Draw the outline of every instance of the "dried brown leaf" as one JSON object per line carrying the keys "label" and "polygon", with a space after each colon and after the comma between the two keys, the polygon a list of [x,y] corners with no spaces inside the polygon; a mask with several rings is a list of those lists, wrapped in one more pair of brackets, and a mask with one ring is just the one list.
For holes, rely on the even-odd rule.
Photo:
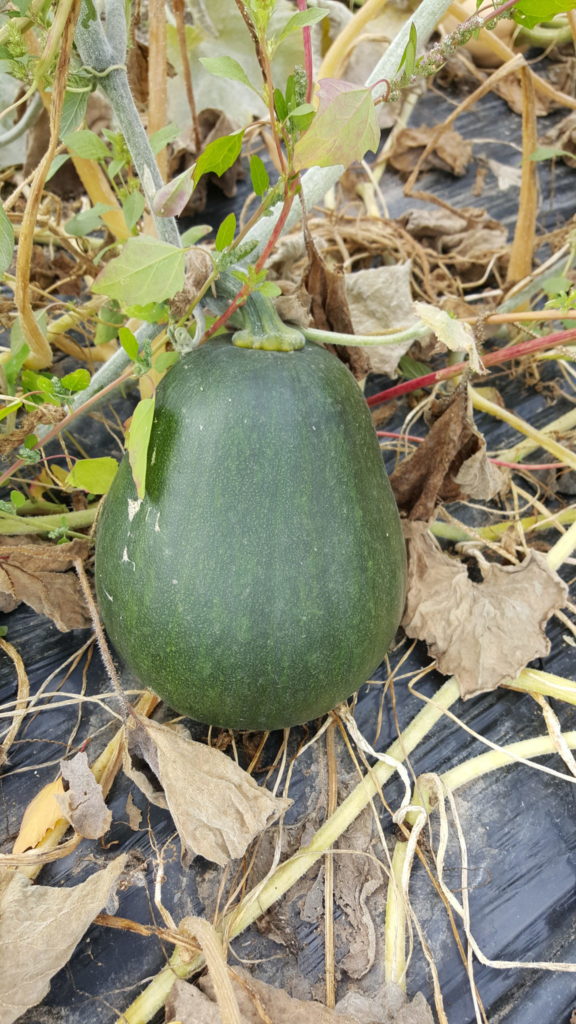
{"label": "dried brown leaf", "polygon": [[[314,326],[318,329],[350,334],[355,333],[347,300],[345,275],[339,270],[330,268],[318,249],[310,232],[306,231],[306,246],[309,263],[304,282],[307,291],[311,298],[311,313]],[[333,351],[346,363],[357,378],[365,377],[369,370],[369,366],[365,353],[358,348],[339,346]]]}
{"label": "dried brown leaf", "polygon": [[140,830],[142,819],[142,812],[135,803],[131,792],[129,793],[127,798],[126,807],[126,811],[128,819],[128,823],[131,830],[136,831]]}
{"label": "dried brown leaf", "polygon": [[413,520],[428,520],[433,516],[436,505],[440,500],[453,501],[466,496],[482,499],[493,497],[504,485],[506,479],[499,469],[488,462],[484,438],[474,425],[467,386],[460,386],[448,401],[437,401],[431,406],[430,417],[433,422],[427,437],[407,459],[403,460],[391,476],[390,480],[398,505]]}
{"label": "dried brown leaf", "polygon": [[10,538],[3,538],[0,548],[0,596],[5,600],[19,603],[23,601],[39,613],[51,618],[59,630],[64,631],[77,628],[84,628],[90,624],[90,618],[76,574],[67,571],[72,567],[75,559],[88,557],[89,542],[78,539],[60,545],[14,541]]}
{"label": "dried brown leaf", "polygon": [[[414,313],[411,290],[412,263],[408,261],[395,266],[385,266],[359,271],[345,276],[346,296],[354,331],[358,334],[378,334],[390,330],[408,328],[418,320]],[[401,343],[370,347],[364,350],[371,371],[390,374],[394,373],[401,358],[413,344],[412,339]]]}
{"label": "dried brown leaf", "polygon": [[443,553],[435,540],[421,523],[406,524],[409,559],[408,595],[403,625],[408,636],[425,640],[431,655],[437,660],[440,671],[457,679],[463,699],[494,689],[502,682],[514,678],[532,660],[547,654],[550,646],[544,630],[549,617],[565,605],[568,590],[557,574],[549,568],[545,556],[533,549],[521,565],[503,566],[481,562],[482,583],[470,580],[465,564]]}
{"label": "dried brown leaf", "polygon": [[[338,1014],[320,1003],[312,1001],[302,1001],[289,996],[287,992],[255,979],[242,970],[234,969],[231,974],[243,1024],[262,1024],[263,1012],[273,1024],[359,1024],[358,1019],[347,1014]],[[199,984],[204,993],[214,1001],[215,995],[212,979],[208,976],[200,980]],[[184,1018],[183,1024],[192,1024],[193,1018],[188,1021]],[[216,1023],[220,1024],[220,1018],[216,1017]]]}
{"label": "dried brown leaf", "polygon": [[408,1002],[404,991],[392,982],[385,982],[379,989],[377,993],[369,997],[357,992],[350,991],[336,1004],[338,1013],[348,1013],[354,1016],[362,1023],[370,1021],[374,1024],[435,1024],[431,1009],[421,993],[417,993],[412,1000]]}
{"label": "dried brown leaf", "polygon": [[[461,177],[465,173],[472,156],[472,144],[453,129],[448,129],[442,133],[436,141],[433,148],[422,164],[421,171],[437,168]],[[409,174],[415,166],[421,154],[436,131],[436,127],[427,126],[418,128],[406,128],[398,133],[394,149],[389,157],[390,164],[400,173]]]}
{"label": "dried brown leaf", "polygon": [[105,869],[96,872],[79,885],[67,888],[34,885],[20,872],[3,872],[0,884],[0,1024],[12,1024],[29,1008],[41,1001],[49,990],[51,978],[68,962],[81,938],[99,912],[104,908],[114,891],[126,861],[126,856],[118,856]]}
{"label": "dried brown leaf", "polygon": [[143,773],[135,769],[127,751],[123,769],[153,803],[169,809],[181,839],[183,850],[192,855],[199,855],[222,866],[243,855],[252,840],[291,805],[291,801],[273,796],[226,755],[212,747],[194,741],[175,728],[138,718],[127,727],[128,750],[144,759],[163,787],[163,793],[156,791]]}
{"label": "dried brown leaf", "polygon": [[86,753],[82,751],[69,760],[61,760],[60,765],[63,779],[68,783],[68,790],[56,796],[64,815],[74,828],[77,834],[90,839],[99,838],[107,832],[112,822],[112,815],[104,800],[102,790],[90,767]]}

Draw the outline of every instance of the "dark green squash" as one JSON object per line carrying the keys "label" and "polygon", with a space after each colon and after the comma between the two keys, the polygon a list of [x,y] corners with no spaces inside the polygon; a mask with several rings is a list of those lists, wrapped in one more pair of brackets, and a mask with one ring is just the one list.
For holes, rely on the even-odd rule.
{"label": "dark green squash", "polygon": [[105,502],[96,534],[96,587],[103,620],[115,649],[134,674],[177,711],[206,723],[238,729],[274,729],[314,719],[351,695],[379,665],[398,627],[405,598],[405,548],[397,511],[366,404],[351,374],[336,357],[314,343],[292,352],[237,349],[228,337],[216,339],[186,355],[160,383],[148,456],[146,496],[139,502],[125,457]]}

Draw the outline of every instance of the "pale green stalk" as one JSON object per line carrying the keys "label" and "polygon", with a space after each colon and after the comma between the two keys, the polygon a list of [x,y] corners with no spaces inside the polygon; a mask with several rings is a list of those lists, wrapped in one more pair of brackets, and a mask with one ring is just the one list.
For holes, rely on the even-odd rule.
{"label": "pale green stalk", "polygon": [[439,538],[455,542],[467,541],[476,536],[488,541],[496,541],[502,537],[512,524],[519,526],[525,533],[533,531],[541,531],[558,528],[563,525],[570,525],[576,521],[576,508],[571,507],[549,515],[537,515],[514,520],[509,518],[498,523],[481,527],[461,528],[454,524],[438,521],[431,524],[429,528],[433,535]]}
{"label": "pale green stalk", "polygon": [[0,535],[9,535],[14,536],[18,535],[43,534],[62,528],[69,530],[79,530],[92,525],[98,513],[98,505],[88,509],[49,515],[33,516],[21,516],[0,512]]}

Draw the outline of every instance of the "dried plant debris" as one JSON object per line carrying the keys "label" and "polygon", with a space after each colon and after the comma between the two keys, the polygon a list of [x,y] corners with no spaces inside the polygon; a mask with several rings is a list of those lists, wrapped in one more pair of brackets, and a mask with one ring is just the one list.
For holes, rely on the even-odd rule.
{"label": "dried plant debris", "polygon": [[[382,334],[388,331],[407,329],[416,323],[418,319],[414,312],[411,293],[412,263],[408,261],[395,266],[385,266],[363,270],[345,276],[345,290],[354,331],[358,334]],[[411,347],[413,340],[409,339],[403,342],[366,348],[365,353],[371,372],[394,374],[400,359]]]}
{"label": "dried plant debris", "polygon": [[[193,741],[179,728],[163,725],[135,716],[126,729],[127,744],[124,761],[124,770],[154,805],[169,809],[181,840],[183,853],[189,857],[199,855],[221,866],[243,855],[251,841],[290,806],[292,801],[277,797],[259,785],[229,757],[212,747]],[[133,765],[135,755],[143,759],[161,784],[163,792],[155,788],[144,773]]]}
{"label": "dried plant debris", "polygon": [[407,128],[400,131],[396,137],[394,148],[389,157],[390,164],[400,173],[408,175],[414,169],[424,150],[436,135],[433,146],[423,161],[420,170],[438,169],[450,172],[459,177],[465,173],[472,156],[472,144],[452,128],[439,132],[438,127],[426,126],[418,128]]}
{"label": "dried plant debris", "polygon": [[[331,268],[320,252],[310,231],[306,231],[306,246],[309,262],[304,282],[307,291],[311,298],[311,313],[314,326],[319,329],[348,334],[353,334],[354,330],[346,295],[345,275],[337,268]],[[365,354],[361,349],[337,347],[336,354],[346,363],[357,378],[365,377],[369,370],[369,365]]]}
{"label": "dried plant debris", "polygon": [[101,787],[90,768],[86,753],[82,751],[69,760],[60,761],[62,776],[68,787],[65,792],[57,797],[65,818],[70,822],[77,834],[83,837],[93,839],[99,838],[107,832],[112,822],[112,815],[105,803]]}
{"label": "dried plant debris", "polygon": [[557,574],[549,568],[545,556],[533,549],[520,565],[502,566],[486,562],[477,555],[482,580],[479,584],[470,579],[466,566],[458,559],[445,554],[422,523],[405,523],[409,554],[408,593],[403,625],[408,636],[426,641],[430,655],[436,659],[440,671],[457,679],[463,699],[494,689],[503,682],[514,679],[529,662],[548,653],[550,646],[545,631],[548,618],[566,605],[567,587]]}
{"label": "dried plant debris", "polygon": [[508,232],[506,227],[488,215],[485,210],[473,207],[464,207],[459,210],[433,209],[418,207],[403,215],[400,220],[410,234],[424,245],[433,248],[443,266],[453,268],[455,280],[447,291],[452,294],[458,284],[466,284],[469,280],[474,284],[485,279],[487,267],[492,267],[495,273],[504,273],[509,259]]}
{"label": "dried plant debris", "polygon": [[[236,968],[230,972],[242,1024],[311,1024],[432,1024],[433,1018],[425,999],[419,993],[410,1003],[396,986],[386,985],[376,998],[370,998],[351,992],[332,1010],[318,1002],[295,999],[286,992],[253,978],[244,970]],[[222,1024],[222,1018],[216,1003],[214,984],[209,976],[200,979],[198,987],[181,980],[175,982],[166,1005],[166,1022],[178,1021],[182,1024]]]}
{"label": "dried plant debris", "polygon": [[20,872],[9,869],[0,869],[0,1024],[12,1024],[29,1008],[40,1002],[48,992],[52,977],[68,962],[80,940],[96,916],[106,905],[113,895],[126,862],[126,855],[115,858],[106,868],[94,873],[79,885],[67,888],[35,885]]}
{"label": "dried plant debris", "polygon": [[483,500],[491,499],[505,486],[506,476],[488,460],[484,438],[474,425],[468,387],[462,384],[448,400],[435,400],[430,406],[428,420],[432,425],[426,438],[408,458],[404,459],[389,478],[399,507],[413,520],[430,520],[440,500],[455,501],[467,496]]}
{"label": "dried plant debris", "polygon": [[33,538],[13,538],[5,537],[0,544],[0,611],[10,612],[23,601],[39,614],[45,615],[52,619],[60,632],[90,626],[90,619],[77,576],[71,569],[76,559],[86,559],[90,549],[89,541],[77,539],[59,545],[35,542]]}

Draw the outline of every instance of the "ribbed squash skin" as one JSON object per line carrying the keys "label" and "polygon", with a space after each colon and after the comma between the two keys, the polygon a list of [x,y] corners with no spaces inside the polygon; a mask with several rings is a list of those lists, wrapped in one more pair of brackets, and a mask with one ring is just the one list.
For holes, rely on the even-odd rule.
{"label": "ribbed squash skin", "polygon": [[186,355],[159,385],[148,459],[146,497],[139,504],[126,457],[104,504],[96,536],[96,587],[103,620],[114,647],[129,668],[175,710],[203,722],[236,729],[274,729],[304,722],[326,712],[365,682],[382,659],[399,624],[405,597],[405,548],[397,512],[367,407],[351,374],[336,357],[313,343],[291,353],[239,349],[222,337]]}

